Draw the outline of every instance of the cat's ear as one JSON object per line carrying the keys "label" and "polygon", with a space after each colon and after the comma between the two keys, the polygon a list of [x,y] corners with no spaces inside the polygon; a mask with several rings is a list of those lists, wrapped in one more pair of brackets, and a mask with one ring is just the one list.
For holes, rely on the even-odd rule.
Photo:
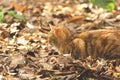
{"label": "cat's ear", "polygon": [[50,27],[51,31],[55,31],[57,28],[58,27],[54,26],[50,25]]}
{"label": "cat's ear", "polygon": [[61,35],[61,31],[60,27],[54,26],[50,26],[51,30],[55,36],[60,37]]}

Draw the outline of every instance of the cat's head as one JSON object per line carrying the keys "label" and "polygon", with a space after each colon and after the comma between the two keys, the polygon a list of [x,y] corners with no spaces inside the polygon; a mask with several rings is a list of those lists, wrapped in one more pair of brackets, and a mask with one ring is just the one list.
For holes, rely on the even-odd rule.
{"label": "cat's head", "polygon": [[71,36],[71,34],[69,30],[65,27],[63,27],[51,26],[51,31],[50,31],[48,39],[50,44],[56,46],[57,47],[61,44],[68,40]]}

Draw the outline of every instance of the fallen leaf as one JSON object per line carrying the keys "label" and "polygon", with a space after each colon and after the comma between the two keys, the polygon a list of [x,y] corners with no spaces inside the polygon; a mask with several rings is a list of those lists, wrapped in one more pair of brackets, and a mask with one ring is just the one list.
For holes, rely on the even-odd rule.
{"label": "fallen leaf", "polygon": [[8,3],[10,4],[10,5],[14,7],[16,11],[24,12],[22,11],[26,10],[27,6],[23,5],[20,5],[12,1]]}

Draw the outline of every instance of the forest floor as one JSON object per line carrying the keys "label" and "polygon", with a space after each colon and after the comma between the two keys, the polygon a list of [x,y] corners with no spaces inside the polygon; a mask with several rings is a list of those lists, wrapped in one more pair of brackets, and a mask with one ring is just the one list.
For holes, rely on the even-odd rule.
{"label": "forest floor", "polygon": [[[86,31],[100,29],[116,29],[116,30],[120,29],[120,5],[119,0],[118,1],[116,5],[116,10],[112,12],[108,12],[105,10],[101,8],[99,8],[91,4],[86,0],[0,0],[0,16],[1,17],[4,17],[2,21],[1,18],[0,19],[1,23],[0,24],[0,80],[120,80],[120,65],[117,64],[115,60],[108,61],[98,58],[100,59],[95,59],[87,58],[83,60],[75,60],[73,59],[69,56],[59,55],[58,51],[52,47],[54,46],[49,45],[47,37],[49,33],[50,29],[50,25],[64,26],[68,28],[73,34],[80,33]],[[9,11],[3,14],[1,13],[5,11]],[[18,13],[14,13],[14,11],[16,12]]]}

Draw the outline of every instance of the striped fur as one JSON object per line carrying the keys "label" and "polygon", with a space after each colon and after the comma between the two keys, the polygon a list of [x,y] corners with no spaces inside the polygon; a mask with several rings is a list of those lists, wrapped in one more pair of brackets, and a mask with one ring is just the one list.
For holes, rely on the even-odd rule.
{"label": "striped fur", "polygon": [[75,59],[81,58],[85,58],[89,56],[94,57],[92,58],[96,58],[100,57],[106,59],[113,59],[120,58],[120,31],[116,30],[108,30],[102,29],[98,30],[94,30],[83,32],[79,34],[75,35],[72,35],[69,30],[64,27],[51,27],[52,30],[50,31],[49,36],[49,43],[56,47],[60,53],[64,54],[68,54],[71,53],[71,56]]}

